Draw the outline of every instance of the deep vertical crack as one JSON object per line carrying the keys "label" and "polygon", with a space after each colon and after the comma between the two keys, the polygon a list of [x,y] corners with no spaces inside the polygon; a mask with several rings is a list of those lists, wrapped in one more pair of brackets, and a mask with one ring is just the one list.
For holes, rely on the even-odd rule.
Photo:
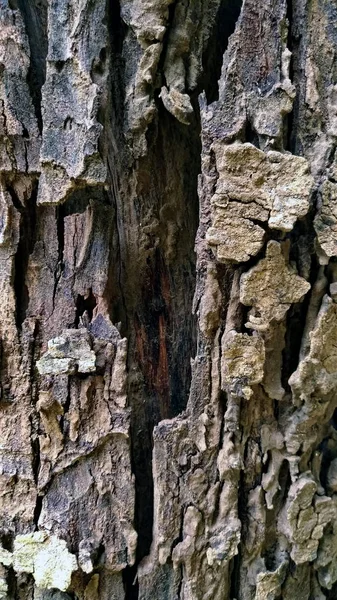
{"label": "deep vertical crack", "polygon": [[33,250],[35,242],[36,230],[36,212],[37,190],[37,183],[35,183],[30,198],[26,197],[25,204],[22,204],[13,186],[8,185],[7,188],[15,208],[20,213],[20,219],[19,240],[15,256],[14,267],[14,275],[13,286],[15,295],[16,309],[16,324],[19,331],[21,331],[22,325],[25,319],[29,301],[28,289],[26,283],[26,274],[28,267],[29,257]]}
{"label": "deep vertical crack", "polygon": [[47,12],[48,4],[47,0],[16,0],[23,18],[29,42],[30,50],[30,65],[28,73],[27,80],[40,132],[42,132],[43,125],[41,108],[42,90],[46,75],[46,60],[48,48],[47,29]]}
{"label": "deep vertical crack", "polygon": [[56,219],[57,229],[58,251],[58,258],[56,266],[54,273],[54,284],[52,304],[54,310],[58,285],[63,271],[64,265],[63,261],[64,251],[64,234],[65,222],[64,224],[65,216],[65,205],[63,204],[56,207]]}
{"label": "deep vertical crack", "polygon": [[234,32],[236,24],[241,12],[242,4],[242,0],[221,0],[216,18],[210,35],[208,44],[203,56],[203,70],[204,74],[202,83],[202,87],[205,91],[208,104],[217,100],[219,96],[218,82],[220,78],[224,52],[226,51],[228,44],[229,38]]}
{"label": "deep vertical crack", "polygon": [[[293,52],[296,51],[295,42],[293,35],[293,0],[287,0],[287,15],[288,27],[287,46],[291,53],[290,63],[289,68],[289,77],[293,84],[295,84],[294,78],[295,80],[294,59]],[[294,143],[293,145],[294,134],[293,130],[294,126],[295,115],[296,101],[296,97],[291,111],[287,114],[285,119],[284,136],[284,149],[293,152],[294,150]]]}
{"label": "deep vertical crack", "polygon": [[[125,307],[128,318],[128,335],[135,345],[130,328],[136,327],[140,347],[139,366],[143,376],[142,391],[136,385],[130,389],[132,416],[131,420],[132,466],[136,482],[136,528],[139,536],[136,565],[149,553],[152,541],[153,515],[153,492],[154,485],[151,466],[152,456],[152,430],[160,419],[177,416],[186,408],[191,380],[190,358],[196,355],[197,326],[192,313],[193,294],[196,283],[194,244],[199,220],[198,176],[201,170],[201,128],[199,107],[197,99],[198,90],[190,97],[194,108],[194,118],[189,128],[178,122],[158,103],[158,120],[147,132],[148,153],[138,166],[139,181],[143,180],[141,171],[153,173],[150,189],[139,190],[139,203],[152,201],[151,209],[154,215],[158,215],[159,245],[149,256],[147,262],[147,277],[140,294],[136,317],[132,313],[132,299],[125,296]],[[217,56],[216,65],[208,66],[202,83],[212,100],[216,97],[224,50],[228,43],[228,36],[233,33],[241,8],[241,0],[234,7],[223,1],[208,49],[212,57]],[[169,155],[172,173],[182,173],[175,183],[175,197],[168,202],[164,192],[167,174],[165,166]],[[164,46],[158,70],[162,71],[165,59],[167,44],[177,2],[170,5],[169,21],[164,39]],[[126,599],[138,598],[137,589],[132,585],[134,570],[125,571]],[[120,281],[122,290],[128,276],[127,265],[122,254],[126,250],[120,242],[122,270]],[[130,346],[129,357],[129,371],[134,372],[134,348]],[[123,218],[122,208],[116,201],[119,223]],[[220,31],[224,33],[219,50],[217,37]],[[170,230],[178,231],[176,238],[170,239]],[[164,357],[168,365],[168,369],[164,368]]]}

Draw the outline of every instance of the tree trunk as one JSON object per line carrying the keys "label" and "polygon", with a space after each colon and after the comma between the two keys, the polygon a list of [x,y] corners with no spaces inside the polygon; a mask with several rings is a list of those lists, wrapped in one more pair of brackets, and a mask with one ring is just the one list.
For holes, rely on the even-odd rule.
{"label": "tree trunk", "polygon": [[337,286],[337,10],[335,0],[35,0],[0,0],[0,273],[2,300],[0,307],[1,438],[0,455],[0,598],[23,600],[317,600],[337,598]]}

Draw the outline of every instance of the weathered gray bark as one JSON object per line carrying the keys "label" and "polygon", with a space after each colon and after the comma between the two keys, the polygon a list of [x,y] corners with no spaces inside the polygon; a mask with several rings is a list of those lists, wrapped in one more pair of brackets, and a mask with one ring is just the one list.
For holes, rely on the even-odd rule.
{"label": "weathered gray bark", "polygon": [[138,0],[0,0],[0,273],[2,300],[0,307],[0,441],[0,599],[154,600],[317,600],[337,598],[337,452],[337,157],[337,6],[333,0]]}

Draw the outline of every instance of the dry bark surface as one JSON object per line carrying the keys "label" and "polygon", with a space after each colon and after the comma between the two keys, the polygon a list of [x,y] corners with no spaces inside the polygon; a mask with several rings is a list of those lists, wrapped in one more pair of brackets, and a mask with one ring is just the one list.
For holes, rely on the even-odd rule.
{"label": "dry bark surface", "polygon": [[337,599],[337,6],[335,0],[0,0],[0,600],[332,600]]}

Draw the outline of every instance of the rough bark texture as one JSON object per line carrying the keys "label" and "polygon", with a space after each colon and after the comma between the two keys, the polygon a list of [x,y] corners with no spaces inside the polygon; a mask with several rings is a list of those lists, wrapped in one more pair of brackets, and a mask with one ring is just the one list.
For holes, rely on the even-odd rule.
{"label": "rough bark texture", "polygon": [[23,600],[332,600],[337,597],[337,154],[337,9],[335,0],[69,0],[0,0],[0,372],[0,598]]}

